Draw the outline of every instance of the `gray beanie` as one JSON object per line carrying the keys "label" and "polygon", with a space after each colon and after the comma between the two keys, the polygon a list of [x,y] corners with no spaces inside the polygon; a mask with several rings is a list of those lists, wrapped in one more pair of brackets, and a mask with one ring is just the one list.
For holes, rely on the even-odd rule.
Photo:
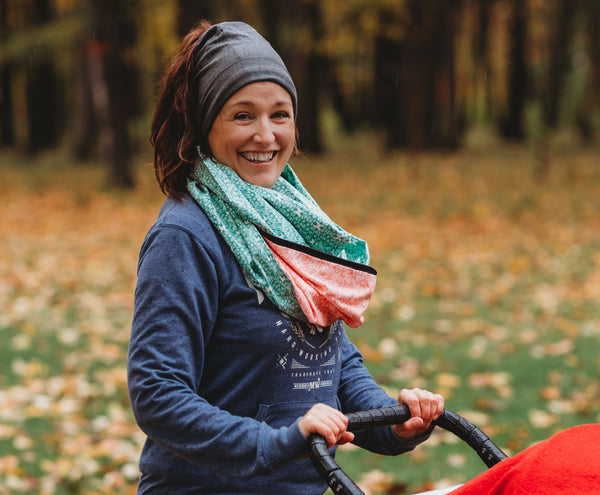
{"label": "gray beanie", "polygon": [[295,86],[281,58],[268,42],[252,27],[242,22],[223,22],[212,26],[197,40],[195,52],[196,77],[199,83],[198,103],[199,117],[199,127],[201,139],[205,142],[215,119],[228,99],[245,86],[251,83],[261,81],[270,81],[279,84],[290,94],[296,116],[297,99]]}

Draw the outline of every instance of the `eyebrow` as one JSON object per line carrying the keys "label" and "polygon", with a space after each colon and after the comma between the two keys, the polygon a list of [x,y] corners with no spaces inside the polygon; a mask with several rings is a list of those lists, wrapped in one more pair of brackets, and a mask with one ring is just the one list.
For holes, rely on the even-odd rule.
{"label": "eyebrow", "polygon": [[[236,101],[231,103],[230,106],[250,106],[252,107],[256,106],[256,103],[250,100],[242,100],[240,101]],[[279,100],[281,101],[278,101],[271,106],[276,107],[286,106],[287,105],[292,106],[292,103],[284,100]]]}

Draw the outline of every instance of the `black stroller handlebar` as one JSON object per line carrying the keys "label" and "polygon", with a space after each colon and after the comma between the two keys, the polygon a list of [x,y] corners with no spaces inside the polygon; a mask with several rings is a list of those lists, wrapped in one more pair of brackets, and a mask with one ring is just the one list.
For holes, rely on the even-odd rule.
{"label": "black stroller handlebar", "polygon": [[[464,418],[449,410],[444,410],[434,424],[454,434],[469,445],[479,456],[488,468],[507,458],[506,454],[487,437],[480,429]],[[335,494],[350,495],[364,495],[364,493],[337,464],[328,449],[325,439],[320,434],[312,434],[309,438],[309,455],[316,469]],[[348,431],[357,432],[380,427],[403,423],[408,420],[411,416],[408,406],[402,404],[370,410],[351,413],[347,414],[348,422]]]}

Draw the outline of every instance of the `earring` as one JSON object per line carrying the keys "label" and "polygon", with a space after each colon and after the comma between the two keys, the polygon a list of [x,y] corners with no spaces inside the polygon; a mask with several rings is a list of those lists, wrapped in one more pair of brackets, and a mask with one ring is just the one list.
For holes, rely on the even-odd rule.
{"label": "earring", "polygon": [[203,161],[210,157],[209,156],[209,155],[203,152],[199,144],[198,146],[197,144],[196,149],[198,156],[199,161]]}

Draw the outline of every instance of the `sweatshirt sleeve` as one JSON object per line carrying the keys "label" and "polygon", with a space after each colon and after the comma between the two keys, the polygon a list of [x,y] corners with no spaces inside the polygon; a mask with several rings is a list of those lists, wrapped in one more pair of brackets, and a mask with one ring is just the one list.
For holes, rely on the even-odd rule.
{"label": "sweatshirt sleeve", "polygon": [[181,227],[165,225],[151,229],[141,249],[128,362],[128,384],[131,403],[137,423],[152,441],[195,465],[229,477],[243,477],[270,473],[280,465],[298,456],[305,449],[305,441],[296,422],[288,427],[276,429],[252,418],[236,416],[209,403],[197,393],[202,377],[206,346],[217,316],[219,301],[219,278],[215,261],[196,237]]}
{"label": "sweatshirt sleeve", "polygon": [[[363,364],[363,357],[358,349],[349,340],[345,334],[342,352],[343,356],[342,369],[338,394],[342,407],[342,411],[346,413],[372,409],[394,405],[398,403],[397,399],[390,397],[375,381]],[[407,439],[397,436],[392,427],[384,427],[356,433],[353,443],[372,452],[385,455],[398,455],[412,450],[419,444],[429,438],[431,431],[412,438]]]}

